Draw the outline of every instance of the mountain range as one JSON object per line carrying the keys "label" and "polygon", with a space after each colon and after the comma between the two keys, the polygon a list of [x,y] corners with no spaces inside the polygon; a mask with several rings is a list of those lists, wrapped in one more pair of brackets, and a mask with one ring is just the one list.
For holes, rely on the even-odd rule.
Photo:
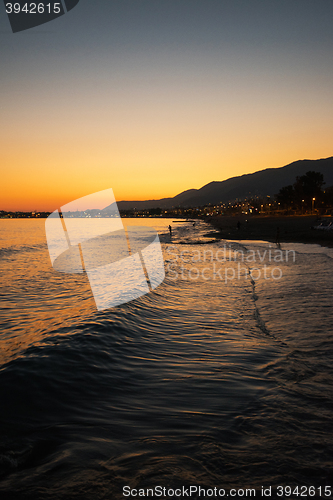
{"label": "mountain range", "polygon": [[279,168],[269,168],[245,175],[233,177],[223,181],[214,181],[209,183],[198,189],[191,189],[184,191],[172,198],[164,198],[157,200],[133,201],[121,201],[117,203],[120,210],[162,208],[168,209],[174,207],[195,207],[210,204],[214,205],[222,203],[232,202],[238,199],[242,200],[246,198],[273,196],[283,187],[294,183],[297,176],[301,176],[305,174],[309,171],[315,171],[323,174],[326,188],[333,185],[333,156],[325,159],[311,160],[300,160]]}

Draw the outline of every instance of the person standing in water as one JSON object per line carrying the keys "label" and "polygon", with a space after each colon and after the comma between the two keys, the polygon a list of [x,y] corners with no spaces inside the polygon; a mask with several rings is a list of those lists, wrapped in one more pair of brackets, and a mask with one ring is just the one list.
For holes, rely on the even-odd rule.
{"label": "person standing in water", "polygon": [[169,228],[170,238],[172,237],[172,229],[170,224],[168,227]]}

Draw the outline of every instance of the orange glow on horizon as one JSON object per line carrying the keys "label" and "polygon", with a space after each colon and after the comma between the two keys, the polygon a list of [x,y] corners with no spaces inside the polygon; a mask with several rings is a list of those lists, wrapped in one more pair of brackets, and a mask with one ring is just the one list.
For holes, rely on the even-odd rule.
{"label": "orange glow on horizon", "polygon": [[178,162],[173,158],[160,163],[160,168],[150,167],[143,168],[125,161],[110,161],[110,164],[119,164],[119,169],[114,169],[97,160],[95,166],[91,166],[93,159],[87,158],[80,164],[77,158],[65,160],[60,155],[47,163],[41,158],[39,163],[32,156],[22,169],[19,154],[14,158],[7,158],[8,168],[3,169],[0,191],[0,210],[25,211],[52,211],[69,202],[86,195],[112,187],[117,201],[128,200],[136,201],[172,197],[188,189],[198,189],[212,181],[221,181],[239,175],[250,173],[267,168],[281,167],[299,159],[312,159],[325,158],[333,154],[326,148],[312,146],[305,155],[291,149],[289,155],[284,151],[270,158],[269,151],[261,151],[259,155],[247,155],[246,151],[232,161],[222,160],[222,155],[204,157],[190,158]]}
{"label": "orange glow on horizon", "polygon": [[14,89],[10,104],[2,110],[3,131],[0,137],[0,163],[1,167],[0,210],[39,210],[52,211],[64,204],[91,193],[109,188],[113,189],[117,201],[155,199],[174,196],[187,189],[199,188],[212,181],[218,181],[268,168],[280,167],[300,159],[316,159],[332,156],[331,135],[332,126],[331,108],[327,105],[331,90],[322,92],[318,101],[309,99],[317,89],[309,81],[305,89],[300,89],[297,82],[291,82],[287,93],[282,88],[279,100],[275,98],[275,87],[261,87],[255,82],[242,87],[243,79],[234,86],[218,77],[192,83],[191,78],[164,83],[163,75],[152,82],[146,77],[147,86],[128,83],[126,90],[119,85],[111,90],[103,83],[96,94],[82,83],[75,94],[59,94],[56,79],[51,81],[46,93],[43,87],[30,82],[28,96]]}
{"label": "orange glow on horizon", "polygon": [[[71,201],[101,190],[112,188],[115,195],[116,201],[134,201],[158,199],[172,197],[188,189],[198,189],[212,181],[221,181],[236,176],[250,173],[267,168],[277,168],[303,158],[295,156],[287,158],[281,157],[274,162],[270,162],[264,158],[260,161],[248,162],[246,168],[243,167],[245,160],[238,165],[233,165],[229,168],[219,169],[216,163],[210,162],[210,168],[205,168],[200,165],[182,165],[178,170],[177,166],[161,168],[162,173],[154,178],[149,171],[142,171],[137,176],[135,172],[136,168],[125,167],[119,171],[124,171],[124,175],[114,175],[104,168],[94,169],[100,174],[80,176],[79,171],[70,166],[54,169],[59,175],[54,175],[37,168],[26,176],[22,169],[16,168],[15,181],[10,172],[4,171],[2,177],[0,210],[23,211],[52,211]],[[304,157],[310,159],[324,158],[332,155],[328,152],[324,155],[314,151],[314,154]],[[29,171],[29,166],[24,169]],[[206,163],[203,159],[202,164]]]}

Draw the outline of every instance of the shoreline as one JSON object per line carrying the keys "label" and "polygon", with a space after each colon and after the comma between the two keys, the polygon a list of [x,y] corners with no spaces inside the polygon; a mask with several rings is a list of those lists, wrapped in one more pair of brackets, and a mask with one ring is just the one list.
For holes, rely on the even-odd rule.
{"label": "shoreline", "polygon": [[[301,243],[316,244],[327,247],[333,248],[333,231],[314,230],[310,227],[318,224],[317,216],[312,215],[298,216],[250,216],[242,214],[238,216],[216,216],[208,218],[205,221],[220,231],[220,234],[215,236],[225,239],[236,240],[261,240],[276,243],[277,233],[277,228],[279,228],[279,243]],[[239,221],[240,227],[236,227]]]}

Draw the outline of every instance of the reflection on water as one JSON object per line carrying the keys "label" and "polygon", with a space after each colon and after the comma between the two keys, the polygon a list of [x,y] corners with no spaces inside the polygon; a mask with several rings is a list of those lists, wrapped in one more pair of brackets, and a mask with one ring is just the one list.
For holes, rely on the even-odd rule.
{"label": "reflection on water", "polygon": [[[150,224],[158,230],[162,242],[167,274],[164,283],[148,294],[127,304],[97,313],[86,274],[59,274],[51,268],[42,220],[0,220],[1,318],[0,422],[1,426],[0,467],[2,497],[45,499],[121,499],[123,486],[139,487],[200,485],[204,487],[255,487],[283,484],[324,486],[329,483],[332,471],[331,449],[332,393],[332,258],[327,251],[296,246],[296,261],[281,261],[282,279],[255,279],[254,268],[262,270],[273,265],[266,257],[253,263],[241,263],[248,271],[238,279],[219,279],[227,269],[237,268],[238,259],[216,261],[216,253],[226,242],[205,237],[208,228],[203,224],[172,223],[172,239],[167,230],[169,220],[124,220],[124,224]],[[232,250],[264,252],[269,246],[264,242],[231,242]],[[197,249],[211,249],[212,258],[199,259]],[[214,263],[220,271],[213,280]]]}

